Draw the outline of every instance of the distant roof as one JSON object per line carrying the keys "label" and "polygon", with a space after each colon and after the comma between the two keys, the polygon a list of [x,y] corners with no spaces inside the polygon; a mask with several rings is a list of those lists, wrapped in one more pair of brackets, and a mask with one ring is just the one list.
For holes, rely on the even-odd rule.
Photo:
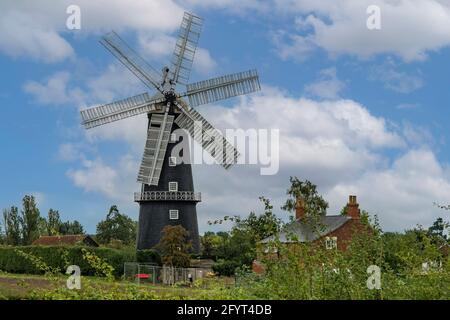
{"label": "distant roof", "polygon": [[76,245],[81,243],[87,245],[94,246],[98,247],[99,245],[88,235],[63,235],[61,236],[42,236],[33,242],[33,245]]}
{"label": "distant roof", "polygon": [[[320,217],[317,225],[322,226],[317,230],[313,230],[311,223],[306,222],[302,220],[301,221],[297,220],[287,224],[283,230],[278,236],[279,241],[283,243],[293,242],[292,236],[295,236],[299,242],[306,242],[313,241],[339,228],[349,220],[352,218],[348,216],[336,215],[332,215],[330,216],[322,216]],[[264,243],[275,240],[276,236],[272,236],[260,241]]]}

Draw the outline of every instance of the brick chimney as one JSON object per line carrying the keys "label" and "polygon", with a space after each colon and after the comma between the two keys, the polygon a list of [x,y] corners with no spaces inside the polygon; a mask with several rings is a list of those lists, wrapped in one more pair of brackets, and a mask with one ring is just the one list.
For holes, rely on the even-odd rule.
{"label": "brick chimney", "polygon": [[296,212],[295,216],[296,220],[299,220],[304,218],[305,216],[305,203],[303,198],[301,197],[297,197],[296,201],[295,214]]}
{"label": "brick chimney", "polygon": [[351,217],[353,219],[359,219],[360,217],[360,212],[359,205],[357,202],[357,197],[354,195],[350,195],[349,197],[349,201],[347,205],[346,210],[347,216]]}

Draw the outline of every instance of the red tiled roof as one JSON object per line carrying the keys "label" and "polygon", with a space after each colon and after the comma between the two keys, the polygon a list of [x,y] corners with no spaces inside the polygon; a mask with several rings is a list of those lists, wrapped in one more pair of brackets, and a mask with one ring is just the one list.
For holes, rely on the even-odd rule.
{"label": "red tiled roof", "polygon": [[36,245],[75,245],[79,243],[83,243],[85,239],[90,236],[84,235],[64,235],[62,236],[42,236],[36,240],[31,244]]}

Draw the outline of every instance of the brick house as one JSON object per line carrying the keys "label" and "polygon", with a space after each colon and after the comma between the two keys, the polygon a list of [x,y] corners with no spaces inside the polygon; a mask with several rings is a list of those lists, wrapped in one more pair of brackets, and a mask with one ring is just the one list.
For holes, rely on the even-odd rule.
{"label": "brick house", "polygon": [[[352,238],[355,234],[367,231],[367,227],[361,223],[360,211],[356,196],[350,195],[348,204],[346,206],[346,215],[329,215],[321,216],[316,225],[321,227],[315,228],[306,221],[304,203],[301,199],[297,199],[295,221],[287,224],[277,237],[281,243],[285,244],[296,243],[313,242],[319,244],[323,242],[327,249],[336,249],[345,251],[352,240]],[[263,265],[256,260],[254,260],[252,268],[255,272],[260,273],[264,271]],[[275,240],[275,236],[271,236],[261,241],[262,245],[271,241]]]}
{"label": "brick house", "polygon": [[52,246],[63,245],[73,246],[78,245],[88,246],[95,247],[99,247],[99,245],[91,236],[87,235],[64,235],[60,236],[41,236],[32,243],[32,245]]}

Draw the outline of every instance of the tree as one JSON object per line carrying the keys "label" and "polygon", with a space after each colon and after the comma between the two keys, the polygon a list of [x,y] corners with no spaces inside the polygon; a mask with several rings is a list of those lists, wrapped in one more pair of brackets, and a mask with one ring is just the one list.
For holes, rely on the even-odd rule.
{"label": "tree", "polygon": [[448,222],[444,222],[444,220],[440,217],[438,217],[434,222],[428,229],[428,235],[436,239],[436,241],[440,241],[443,242],[447,241],[447,237],[446,230],[450,229],[450,225]]}
{"label": "tree", "polygon": [[18,208],[13,205],[10,209],[6,209],[3,211],[3,215],[5,234],[5,243],[9,245],[21,245],[21,224],[20,217],[18,212]]}
{"label": "tree", "polygon": [[97,224],[97,233],[96,237],[99,242],[103,244],[107,244],[111,242],[111,240],[120,240],[125,245],[130,245],[134,243],[136,239],[136,232],[137,226],[136,222],[127,216],[120,213],[116,205],[113,205],[110,209],[105,220],[101,221]]}
{"label": "tree", "polygon": [[39,237],[39,233],[40,215],[39,209],[37,207],[34,196],[30,195],[26,195],[23,199],[23,206],[22,215],[20,220],[22,225],[22,228],[21,226],[23,244],[28,245],[32,243],[36,239]]}
{"label": "tree", "polygon": [[62,223],[60,219],[59,211],[51,209],[48,212],[48,214],[46,222],[46,231],[49,236],[59,235]]}
{"label": "tree", "polygon": [[84,229],[82,225],[76,220],[75,220],[72,222],[68,221],[61,223],[59,230],[59,233],[62,235],[73,235],[84,234]]}
{"label": "tree", "polygon": [[192,244],[189,238],[189,232],[184,228],[180,225],[173,226],[168,225],[163,228],[162,233],[161,239],[159,243],[156,247],[161,251],[161,255],[163,264],[175,267],[190,267],[190,259],[189,252],[192,248]]}
{"label": "tree", "polygon": [[243,219],[237,216],[233,217],[234,225],[232,229],[229,233],[218,233],[219,240],[217,242],[217,248],[215,248],[215,255],[217,262],[213,267],[215,271],[223,275],[233,275],[237,267],[250,266],[256,257],[257,243],[263,239],[276,234],[280,231],[282,224],[281,220],[273,213],[273,207],[268,199],[260,196],[260,200],[264,205],[264,212],[258,215],[253,212],[250,213],[249,216]]}
{"label": "tree", "polygon": [[289,197],[285,203],[281,208],[286,211],[291,212],[295,211],[297,200],[302,199],[305,210],[305,217],[316,217],[325,215],[328,204],[317,191],[317,186],[312,183],[308,180],[302,181],[295,177],[290,177],[291,187],[287,190],[287,194]]}

